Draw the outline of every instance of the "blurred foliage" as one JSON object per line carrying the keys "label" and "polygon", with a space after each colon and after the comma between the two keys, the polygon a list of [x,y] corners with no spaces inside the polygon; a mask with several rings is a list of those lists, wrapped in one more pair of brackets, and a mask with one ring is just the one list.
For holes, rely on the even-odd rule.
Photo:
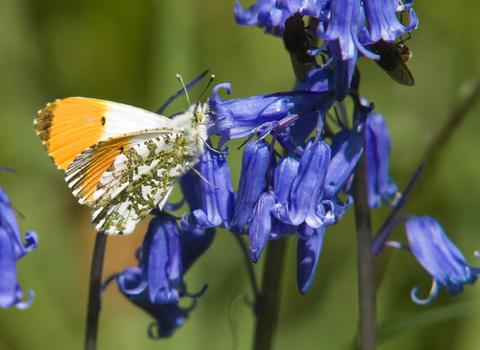
{"label": "blurred foliage", "polygon": [[[0,310],[0,349],[82,349],[83,345],[89,267],[95,232],[90,226],[90,209],[79,205],[65,185],[62,173],[53,166],[36,134],[32,123],[37,111],[53,100],[70,96],[83,96],[112,100],[155,111],[180,86],[174,75],[179,72],[188,82],[208,67],[217,77],[216,83],[231,82],[234,98],[291,89],[294,82],[289,56],[280,39],[264,35],[261,29],[237,26],[233,18],[233,1],[218,0],[136,1],[89,0],[77,1],[49,0],[0,0],[0,166],[15,168],[19,174],[0,173],[0,184],[8,193],[14,206],[27,218],[19,223],[23,232],[33,229],[40,235],[40,247],[19,262],[19,280],[24,289],[33,289],[36,294],[32,307],[24,311],[14,309]],[[461,85],[478,77],[480,72],[479,2],[471,0],[451,1],[441,0],[435,3],[417,2],[414,7],[421,24],[408,43],[413,55],[409,65],[417,84],[411,88],[398,85],[373,62],[361,58],[358,64],[362,75],[361,92],[387,120],[392,136],[392,175],[402,189],[421,161],[423,152],[450,110]],[[233,308],[237,322],[238,349],[249,349],[252,343],[253,313],[245,304],[230,305],[235,296],[251,290],[240,251],[231,234],[220,230],[212,247],[186,275],[189,291],[198,291],[206,282],[209,287],[186,323],[168,340],[152,341],[146,335],[150,317],[126,300],[112,284],[104,295],[99,331],[99,349],[229,349],[234,342],[230,329],[228,310]],[[353,212],[349,212],[339,225],[328,229],[314,283],[305,297],[296,288],[296,238],[290,237],[281,315],[275,349],[348,349],[356,336],[357,316],[356,243],[353,222]],[[428,306],[418,306],[410,300],[410,289],[420,286],[420,297],[427,295],[432,280],[407,252],[394,251],[378,294],[378,316],[382,338],[379,349],[479,349],[478,328],[480,324],[480,288],[467,285],[463,294],[452,298],[444,291]],[[414,214],[435,216],[472,264],[479,265],[473,258],[473,251],[480,248],[479,222],[480,174],[479,150],[480,106],[476,105],[447,145],[436,170],[411,208]],[[135,264],[134,251],[141,243],[147,225],[144,221],[131,236],[110,237],[107,246],[104,277]],[[238,180],[239,157],[232,151],[230,158],[234,184]],[[188,107],[185,98],[178,98],[167,111],[169,115]],[[389,211],[384,209],[374,213],[374,224],[377,229]],[[265,253],[255,269],[260,276]],[[202,86],[190,92],[194,98],[201,92]],[[405,240],[403,230],[398,230],[398,240]],[[180,194],[175,191],[171,202],[178,200]],[[244,9],[252,3],[243,1]]]}

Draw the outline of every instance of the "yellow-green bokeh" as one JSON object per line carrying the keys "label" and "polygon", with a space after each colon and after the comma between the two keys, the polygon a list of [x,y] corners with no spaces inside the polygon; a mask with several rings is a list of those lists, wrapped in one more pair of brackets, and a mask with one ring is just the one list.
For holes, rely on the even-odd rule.
{"label": "yellow-green bokeh", "polygon": [[[53,100],[70,96],[86,96],[122,102],[154,111],[180,86],[174,75],[179,72],[187,82],[208,68],[217,76],[216,83],[231,82],[233,98],[289,90],[294,82],[289,57],[280,39],[265,35],[260,28],[238,26],[233,19],[234,1],[226,0],[122,0],[0,0],[0,165],[16,169],[19,175],[0,173],[0,184],[8,193],[14,206],[26,217],[20,223],[22,231],[35,230],[41,239],[38,248],[19,262],[19,280],[24,289],[33,289],[37,295],[29,310],[0,309],[0,350],[47,349],[82,349],[83,343],[89,268],[95,231],[90,226],[90,209],[78,204],[64,182],[62,172],[56,170],[35,133],[33,122],[37,111]],[[387,120],[392,136],[391,174],[402,189],[419,163],[426,146],[441,126],[463,84],[478,77],[480,72],[479,2],[471,0],[449,1],[441,0],[434,3],[418,1],[414,6],[421,24],[407,44],[414,54],[409,64],[417,83],[411,88],[397,85],[372,61],[360,58],[359,67],[362,75],[361,92]],[[209,287],[186,323],[168,340],[152,341],[146,335],[151,318],[124,298],[112,283],[104,295],[99,331],[99,349],[231,349],[234,342],[228,323],[232,300],[242,292],[251,293],[241,253],[230,233],[220,230],[212,247],[193,267],[186,276],[189,291],[196,292],[207,282]],[[328,230],[315,280],[306,296],[299,295],[296,285],[296,238],[289,239],[289,251],[276,349],[347,349],[356,333],[357,321],[356,242],[353,223],[353,212],[349,212],[340,224]],[[451,138],[432,177],[412,206],[413,214],[435,216],[472,264],[480,265],[473,257],[473,251],[480,248],[480,155],[480,108],[476,106]],[[378,294],[378,319],[380,324],[459,303],[474,302],[480,298],[480,287],[467,285],[463,294],[451,298],[444,290],[429,306],[418,306],[410,300],[409,292],[415,286],[420,286],[420,296],[426,296],[431,282],[429,276],[407,252],[395,251]],[[469,350],[480,349],[480,308],[473,306],[467,312],[428,323],[422,328],[412,317],[411,326],[380,344],[379,349],[462,349]],[[136,232],[126,237],[110,237],[107,246],[104,277],[135,264],[133,253],[141,243],[147,225],[143,222]],[[253,313],[240,301],[235,308],[239,349],[249,349],[252,343]],[[229,162],[234,182],[238,180],[240,156],[232,151]],[[166,111],[171,114],[188,107],[185,98],[180,98]],[[374,224],[377,229],[389,211],[374,213]],[[200,86],[191,92],[193,100],[201,92]],[[260,276],[264,255],[255,268]],[[398,239],[405,240],[400,229]],[[241,2],[245,9],[251,3]]]}

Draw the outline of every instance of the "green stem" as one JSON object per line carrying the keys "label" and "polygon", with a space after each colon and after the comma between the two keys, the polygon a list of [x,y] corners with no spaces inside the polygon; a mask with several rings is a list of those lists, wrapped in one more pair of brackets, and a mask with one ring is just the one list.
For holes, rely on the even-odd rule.
{"label": "green stem", "polygon": [[287,245],[287,239],[283,237],[277,240],[269,241],[267,249],[267,254],[264,269],[262,285],[262,290],[258,298],[256,309],[257,318],[254,349],[257,350],[269,350],[273,347],[273,342],[278,322],[281,301],[282,281],[285,263],[285,257]]}
{"label": "green stem", "polygon": [[419,191],[425,187],[425,184],[434,172],[436,167],[438,158],[457,128],[459,127],[466,116],[480,96],[480,77],[474,83],[467,85],[466,84],[461,88],[459,96],[453,106],[441,128],[432,140],[429,145],[423,159],[425,166],[421,176],[416,186],[417,191],[414,196],[410,196],[410,200],[414,197],[418,198],[420,194]]}
{"label": "green stem", "polygon": [[254,295],[254,301],[256,305],[258,301],[258,296],[259,294],[255,274],[248,250],[247,246],[246,245],[239,235],[234,235],[241,248],[245,261],[249,277],[252,287]]}
{"label": "green stem", "polygon": [[359,311],[359,323],[361,347],[362,350],[374,350],[376,347],[376,296],[375,273],[375,262],[372,247],[372,234],[370,212],[368,204],[368,192],[366,154],[364,151],[356,166],[355,176],[353,185],[354,195],[355,217],[357,234],[358,264]]}
{"label": "green stem", "polygon": [[101,305],[100,294],[101,282],[103,265],[107,236],[104,232],[98,232],[96,237],[93,254],[91,269],[90,279],[89,296],[87,310],[86,335],[85,342],[85,350],[96,350],[97,333],[99,314]]}

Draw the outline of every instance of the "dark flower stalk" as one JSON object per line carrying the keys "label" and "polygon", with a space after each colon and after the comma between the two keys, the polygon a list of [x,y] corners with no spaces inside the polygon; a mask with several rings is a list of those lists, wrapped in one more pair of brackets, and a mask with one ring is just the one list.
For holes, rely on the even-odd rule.
{"label": "dark flower stalk", "polygon": [[86,330],[85,343],[85,350],[96,350],[97,337],[99,314],[101,306],[100,296],[102,273],[105,249],[106,245],[107,235],[102,232],[98,232],[96,238],[94,246],[91,269],[89,288],[89,294],[87,308]]}
{"label": "dark flower stalk", "polygon": [[357,233],[358,277],[359,303],[359,312],[361,347],[362,350],[372,350],[376,348],[376,295],[374,255],[372,248],[372,234],[370,212],[368,201],[367,170],[367,158],[365,152],[357,164],[354,182],[355,217]]}

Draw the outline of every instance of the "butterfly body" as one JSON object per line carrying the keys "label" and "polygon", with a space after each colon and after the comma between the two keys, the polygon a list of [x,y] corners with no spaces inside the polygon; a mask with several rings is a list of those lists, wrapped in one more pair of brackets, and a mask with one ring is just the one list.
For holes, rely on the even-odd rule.
{"label": "butterfly body", "polygon": [[206,121],[206,108],[194,105],[184,112],[168,118],[137,108],[112,102],[85,98],[70,98],[53,102],[40,111],[35,123],[38,133],[51,157],[59,168],[65,171],[65,178],[74,195],[80,203],[93,207],[92,222],[95,229],[109,234],[131,233],[137,224],[155,207],[162,208],[166,201],[177,178],[195,166],[204,150],[204,143],[208,136],[205,125],[201,124]]}

